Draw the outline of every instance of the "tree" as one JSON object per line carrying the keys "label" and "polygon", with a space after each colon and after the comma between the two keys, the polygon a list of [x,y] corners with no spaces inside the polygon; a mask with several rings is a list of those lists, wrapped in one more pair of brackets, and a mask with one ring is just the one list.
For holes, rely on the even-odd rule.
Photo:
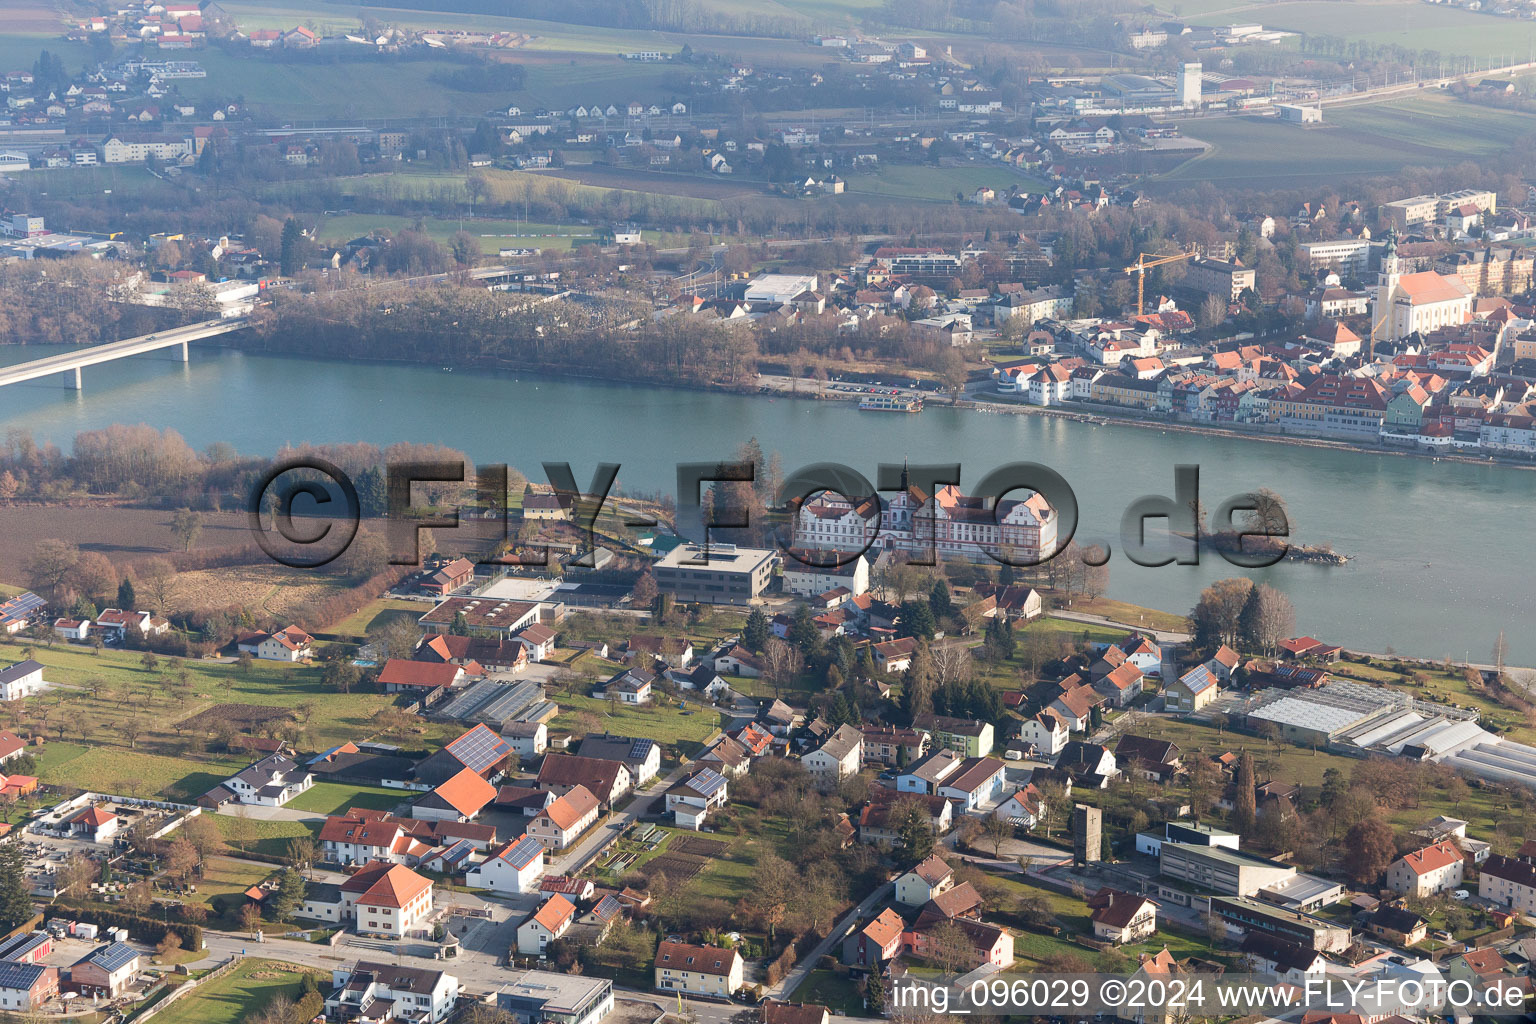
{"label": "tree", "polygon": [[80,550],[75,544],[63,540],[51,538],[38,541],[24,567],[28,581],[32,588],[51,595],[56,594],[80,557]]}
{"label": "tree", "polygon": [[60,891],[66,895],[76,897],[82,896],[88,892],[90,883],[97,877],[99,870],[94,861],[79,852],[71,854],[57,874],[56,883]]}
{"label": "tree", "polygon": [[1392,827],[1375,815],[1355,823],[1345,834],[1342,865],[1351,879],[1361,886],[1369,886],[1375,882],[1396,857],[1396,846]]}
{"label": "tree", "polygon": [[[111,595],[118,586],[118,576],[116,568],[108,558],[99,552],[89,551],[80,554],[67,576],[67,584],[80,594],[93,601],[100,601]],[[133,610],[130,604],[126,609]],[[126,607],[119,603],[118,607]]]}
{"label": "tree", "polygon": [[764,673],[774,690],[775,696],[779,696],[782,687],[791,684],[803,665],[800,650],[780,638],[773,638],[767,643],[763,653]]}
{"label": "tree", "polygon": [[1231,578],[1217,581],[1204,589],[1190,616],[1194,629],[1196,645],[1208,649],[1224,644],[1235,646],[1240,642],[1240,620],[1242,611],[1253,583],[1245,578]]}
{"label": "tree", "polygon": [[770,944],[774,938],[776,926],[782,922],[789,907],[800,893],[802,882],[799,872],[790,864],[773,853],[767,853],[758,858],[747,902],[767,926]]}
{"label": "tree", "polygon": [[1199,308],[1197,316],[1199,324],[1203,329],[1213,329],[1220,326],[1226,319],[1228,311],[1228,303],[1217,295],[1208,295],[1202,302]]}
{"label": "tree", "polygon": [[[170,606],[170,596],[174,589],[177,575],[175,568],[169,561],[163,558],[152,558],[137,567],[137,586],[144,589],[157,612],[164,614]],[[134,609],[119,605],[129,610]]]}
{"label": "tree", "polygon": [[182,941],[180,936],[175,930],[167,930],[156,947],[157,956],[163,960],[176,954],[182,947]]}
{"label": "tree", "polygon": [[467,267],[472,266],[477,262],[481,254],[481,249],[479,241],[475,236],[466,231],[461,230],[454,233],[449,240],[448,247],[455,261],[461,266]]}
{"label": "tree", "polygon": [[1285,594],[1266,583],[1260,583],[1250,588],[1239,617],[1239,628],[1243,641],[1249,648],[1270,656],[1274,654],[1281,640],[1294,635],[1296,622],[1294,608]]}
{"label": "tree", "polygon": [[302,270],[308,254],[308,240],[301,225],[295,218],[289,217],[283,224],[280,242],[280,272],[285,276],[292,277]]}
{"label": "tree", "polygon": [[322,674],[322,681],[326,687],[340,693],[350,693],[359,682],[361,678],[361,670],[356,666],[348,662],[335,661],[327,664]]}
{"label": "tree", "polygon": [[1290,532],[1291,523],[1286,502],[1278,494],[1266,488],[1261,488],[1252,495],[1254,507],[1244,513],[1244,525],[1247,530],[1271,536],[1287,536]]}
{"label": "tree", "polygon": [[1255,770],[1252,757],[1245,749],[1239,759],[1234,787],[1232,823],[1235,831],[1242,835],[1252,830],[1256,820],[1256,787]]}
{"label": "tree", "polygon": [[200,815],[190,819],[182,829],[183,838],[188,841],[203,860],[222,852],[225,845],[222,833],[210,815]]}
{"label": "tree", "polygon": [[308,836],[299,836],[290,840],[287,846],[287,858],[290,865],[300,872],[307,870],[315,861],[316,849],[314,840]]}
{"label": "tree", "polygon": [[171,532],[176,539],[183,544],[183,551],[189,551],[196,542],[202,532],[204,521],[202,513],[186,508],[181,508],[173,516],[171,526]]}
{"label": "tree", "polygon": [[261,919],[259,907],[253,903],[246,903],[240,909],[237,915],[240,930],[253,933],[259,930]]}
{"label": "tree", "polygon": [[920,598],[904,601],[900,606],[900,620],[898,624],[898,630],[902,636],[918,638],[924,640],[932,639],[937,630],[933,612],[928,601]]}
{"label": "tree", "polygon": [[931,612],[936,620],[946,620],[952,617],[957,613],[947,581],[941,576],[934,580],[928,600]]}
{"label": "tree", "polygon": [[771,626],[769,619],[760,607],[754,607],[748,617],[743,632],[743,644],[750,650],[757,653],[763,652],[772,635]]}
{"label": "tree", "polygon": [[274,920],[281,922],[289,919],[295,911],[302,905],[305,894],[306,884],[302,875],[297,871],[287,871],[282,874],[278,889],[270,901]]}
{"label": "tree", "polygon": [[1012,838],[1014,829],[1010,823],[995,815],[989,815],[982,824],[982,832],[993,849],[994,857],[1000,856],[1001,843]]}
{"label": "tree", "polygon": [[202,863],[202,858],[197,849],[185,835],[170,844],[167,849],[164,860],[166,874],[178,883],[185,884],[198,870]]}
{"label": "tree", "polygon": [[898,799],[892,803],[888,815],[888,824],[901,843],[901,856],[904,863],[915,864],[925,860],[933,851],[935,839],[931,816],[925,804],[915,799]]}
{"label": "tree", "polygon": [[137,600],[135,588],[132,579],[125,575],[118,584],[116,599],[116,608],[131,611],[137,609]]}
{"label": "tree", "polygon": [[927,959],[936,964],[947,974],[963,966],[968,965],[975,957],[975,948],[964,928],[952,920],[945,920],[933,928],[928,934],[924,947]]}

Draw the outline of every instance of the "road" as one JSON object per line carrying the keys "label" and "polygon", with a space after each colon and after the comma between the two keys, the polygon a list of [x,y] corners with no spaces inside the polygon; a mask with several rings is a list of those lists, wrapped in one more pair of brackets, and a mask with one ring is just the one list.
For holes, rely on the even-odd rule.
{"label": "road", "polygon": [[[549,874],[575,874],[585,867],[631,824],[646,814],[656,799],[679,780],[691,766],[680,764],[669,774],[655,778],[643,789],[638,791],[622,810],[614,812],[608,821],[590,832],[573,847],[550,862]],[[714,739],[712,735],[706,744]]]}
{"label": "road", "polygon": [[858,921],[869,915],[877,905],[885,901],[894,891],[892,883],[888,882],[873,891],[830,930],[827,937],[807,955],[778,983],[769,988],[768,997],[776,999],[784,999],[798,987],[812,971],[821,958],[840,946],[844,937],[850,933]]}

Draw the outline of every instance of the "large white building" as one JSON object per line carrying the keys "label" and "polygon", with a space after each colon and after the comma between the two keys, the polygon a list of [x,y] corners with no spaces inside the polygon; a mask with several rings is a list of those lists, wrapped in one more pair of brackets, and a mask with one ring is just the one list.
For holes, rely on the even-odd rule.
{"label": "large white building", "polygon": [[328,1019],[347,1020],[400,1020],[434,1024],[445,1019],[456,1006],[459,993],[459,982],[455,976],[443,972],[371,962],[359,962],[350,968],[333,969],[333,989],[324,1003]]}
{"label": "large white building", "polygon": [[1178,102],[1185,107],[1198,107],[1201,101],[1203,68],[1200,62],[1191,62],[1183,64],[1178,82]]}
{"label": "large white building", "polygon": [[1395,341],[1415,333],[1423,334],[1443,327],[1471,321],[1474,292],[1459,276],[1444,275],[1431,271],[1404,274],[1396,249],[1395,234],[1388,239],[1372,304],[1371,316],[1373,327],[1371,340]]}
{"label": "large white building", "polygon": [[804,292],[816,292],[819,278],[814,274],[797,275],[793,274],[763,274],[748,284],[744,297],[747,303],[762,303],[776,305],[782,305],[792,301]]}
{"label": "large white building", "polygon": [[795,520],[795,547],[831,550],[860,550],[873,538],[870,551],[897,551],[916,556],[984,562],[1004,557],[1018,564],[1042,561],[1055,552],[1058,516],[1043,494],[1031,492],[1027,498],[1004,498],[995,510],[951,485],[942,486],[930,496],[909,485],[904,478],[902,490],[878,508],[873,498],[852,499],[827,490],[802,503]]}
{"label": "large white building", "polygon": [[1401,857],[1389,866],[1386,873],[1386,886],[1393,891],[1417,898],[1427,898],[1459,887],[1464,878],[1464,860],[1462,852],[1453,841],[1447,839]]}

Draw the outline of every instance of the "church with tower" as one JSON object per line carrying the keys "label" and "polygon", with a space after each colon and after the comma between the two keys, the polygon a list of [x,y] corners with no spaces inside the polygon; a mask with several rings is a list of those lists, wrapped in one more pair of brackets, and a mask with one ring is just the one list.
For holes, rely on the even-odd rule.
{"label": "church with tower", "polygon": [[1429,271],[1402,274],[1402,262],[1397,251],[1397,236],[1394,230],[1388,236],[1372,301],[1372,328],[1370,341],[1396,341],[1416,333],[1421,335],[1442,327],[1469,322],[1472,318],[1474,292],[1460,277]]}

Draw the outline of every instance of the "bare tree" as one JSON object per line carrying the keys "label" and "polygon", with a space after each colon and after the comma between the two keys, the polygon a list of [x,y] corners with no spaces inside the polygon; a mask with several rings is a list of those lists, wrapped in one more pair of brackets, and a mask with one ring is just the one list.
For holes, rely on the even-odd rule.
{"label": "bare tree", "polygon": [[796,647],[779,638],[775,638],[768,641],[764,651],[764,669],[776,697],[781,693],[781,689],[792,682],[802,667],[802,656]]}
{"label": "bare tree", "polygon": [[959,643],[931,646],[930,653],[939,686],[963,683],[970,679],[975,663],[974,658],[969,647]]}

